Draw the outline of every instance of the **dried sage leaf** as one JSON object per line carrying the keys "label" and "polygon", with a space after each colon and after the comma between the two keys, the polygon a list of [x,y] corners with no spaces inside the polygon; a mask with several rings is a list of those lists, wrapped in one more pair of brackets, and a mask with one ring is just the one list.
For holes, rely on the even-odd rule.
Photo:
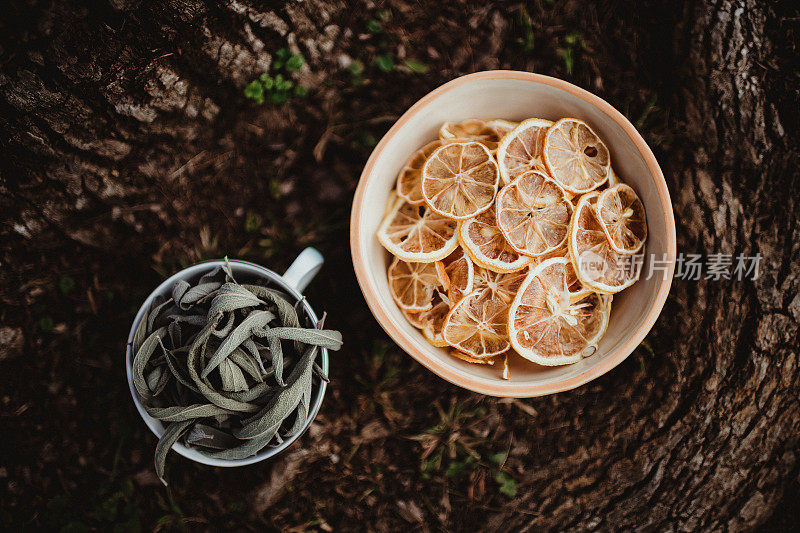
{"label": "dried sage leaf", "polygon": [[255,307],[265,303],[254,294],[243,286],[231,283],[224,283],[212,301],[207,315],[210,320],[223,313],[249,307]]}
{"label": "dried sage leaf", "polygon": [[341,348],[342,342],[342,337],[340,332],[332,330],[323,330],[288,327],[277,327],[267,331],[265,337],[268,339],[275,338],[298,341],[303,343],[322,347],[333,350],[337,350]]}
{"label": "dried sage leaf", "polygon": [[209,425],[204,424],[197,422],[192,428],[186,436],[186,444],[194,446],[200,446],[219,450],[223,450],[235,447],[242,442],[231,435],[231,434]]}
{"label": "dried sage leaf", "polygon": [[166,463],[166,457],[169,451],[185,431],[193,424],[194,420],[186,420],[181,422],[175,422],[168,425],[165,430],[157,445],[155,455],[155,467],[157,475],[166,487],[167,482],[164,476],[164,472]]}
{"label": "dried sage leaf", "polygon": [[222,384],[222,389],[225,391],[238,392],[249,390],[247,383],[241,368],[229,358],[222,361],[219,366],[219,371]]}
{"label": "dried sage leaf", "polygon": [[202,374],[202,378],[206,379],[211,372],[237,347],[243,343],[246,339],[250,338],[254,329],[262,328],[275,317],[270,311],[264,311],[254,310],[225,338],[207,364]]}
{"label": "dried sage leaf", "polygon": [[232,412],[221,408],[212,404],[194,404],[187,406],[174,406],[162,408],[150,407],[146,407],[148,414],[154,418],[167,422],[175,422],[215,416],[223,414],[231,414]]}

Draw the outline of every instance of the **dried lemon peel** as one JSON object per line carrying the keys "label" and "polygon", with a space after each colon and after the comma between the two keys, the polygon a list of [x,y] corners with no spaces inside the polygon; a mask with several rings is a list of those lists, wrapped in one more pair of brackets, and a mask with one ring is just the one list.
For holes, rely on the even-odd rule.
{"label": "dried lemon peel", "polygon": [[512,346],[521,356],[533,362],[548,366],[570,364],[579,361],[588,347],[595,346],[608,325],[609,308],[597,293],[591,293],[578,301],[572,301],[570,297],[569,270],[573,268],[567,258],[551,258],[532,269],[520,288],[509,311],[508,332]]}
{"label": "dried lemon peel", "polygon": [[420,205],[424,204],[424,200],[422,196],[422,169],[429,156],[438,148],[447,142],[438,139],[427,144],[412,155],[399,174],[397,180],[397,194],[404,199],[410,204],[415,205]]}
{"label": "dried lemon peel", "polygon": [[613,294],[621,291],[635,283],[639,278],[643,261],[642,250],[637,254],[621,254],[614,250],[597,216],[596,205],[599,195],[596,191],[582,196],[576,207],[570,226],[570,234],[568,242],[569,254],[579,280],[586,287],[598,293]]}
{"label": "dried lemon peel", "polygon": [[495,209],[491,208],[473,218],[463,221],[459,225],[458,235],[460,244],[475,264],[481,267],[500,273],[512,272],[522,269],[532,262],[533,258],[519,253],[508,243],[497,224],[495,213]]}
{"label": "dried lemon peel", "polygon": [[432,262],[443,259],[453,252],[458,245],[456,233],[457,223],[453,220],[442,216],[426,206],[415,206],[408,203],[403,198],[398,198],[379,229],[378,238],[382,245],[393,255],[405,261],[412,262]]}
{"label": "dried lemon peel", "polygon": [[489,150],[480,142],[452,142],[444,145],[433,152],[423,167],[422,194],[426,204],[439,215],[456,220],[463,220],[474,216],[490,207],[497,192],[499,177],[497,164]]}
{"label": "dried lemon peel", "polygon": [[477,119],[470,119],[462,122],[445,122],[441,127],[439,131],[439,139],[445,141],[459,139],[479,142],[485,146],[493,153],[497,150],[497,146],[502,138],[518,124],[501,119],[495,119],[486,121]]}
{"label": "dried lemon peel", "polygon": [[496,200],[497,224],[510,246],[519,253],[531,256],[542,256],[559,248],[566,240],[573,207],[562,188],[556,181],[542,173],[534,170],[522,174],[500,191]]}
{"label": "dried lemon peel", "polygon": [[595,209],[599,223],[603,229],[612,248],[619,253],[626,254],[633,254],[639,251],[643,246],[647,236],[647,227],[644,206],[635,192],[629,185],[619,184],[601,192],[595,205]]}
{"label": "dried lemon peel", "polygon": [[543,142],[545,133],[554,123],[544,119],[533,118],[523,121],[505,136],[497,147],[497,159],[502,179],[506,185],[522,174],[531,170],[536,170],[546,173],[548,172],[543,157]]}
{"label": "dried lemon peel", "polygon": [[583,121],[572,118],[565,118],[556,122],[546,131],[543,147],[543,158],[550,175],[566,190],[575,194],[584,194],[606,183],[611,167],[609,150],[596,133]]}
{"label": "dried lemon peel", "polygon": [[342,344],[341,333],[323,329],[324,315],[314,329],[306,316],[300,317],[297,309],[283,292],[262,285],[243,285],[236,283],[227,266],[204,275],[194,286],[182,280],[174,285],[170,299],[157,298],[139,323],[133,337],[133,384],[149,415],[165,423],[165,431],[156,449],[155,466],[158,476],[165,484],[164,471],[168,451],[179,439],[210,457],[235,460],[248,457],[299,432],[306,422],[314,382],[329,380],[315,360],[320,347],[338,351]]}

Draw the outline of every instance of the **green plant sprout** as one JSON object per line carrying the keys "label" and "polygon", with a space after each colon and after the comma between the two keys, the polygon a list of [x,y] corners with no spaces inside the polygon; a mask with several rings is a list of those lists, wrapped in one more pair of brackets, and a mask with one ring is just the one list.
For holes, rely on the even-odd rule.
{"label": "green plant sprout", "polygon": [[[429,69],[428,65],[415,59],[405,59],[401,60],[390,50],[391,35],[385,31],[385,24],[390,18],[391,13],[387,10],[381,10],[376,13],[374,17],[367,22],[366,29],[371,41],[378,49],[378,53],[371,57],[364,58],[371,67],[385,73],[392,72],[400,63],[413,73],[422,74],[426,73]],[[366,82],[364,61],[355,60],[346,67],[350,74],[352,86],[357,86]]]}
{"label": "green plant sprout", "polygon": [[244,96],[260,105],[267,100],[276,104],[281,104],[290,100],[293,96],[302,97],[307,95],[308,89],[300,84],[296,85],[294,81],[289,78],[290,73],[298,71],[305,63],[304,57],[299,54],[293,54],[287,48],[282,48],[275,53],[272,65],[273,76],[268,72],[263,73],[256,79],[250,82],[244,89]]}

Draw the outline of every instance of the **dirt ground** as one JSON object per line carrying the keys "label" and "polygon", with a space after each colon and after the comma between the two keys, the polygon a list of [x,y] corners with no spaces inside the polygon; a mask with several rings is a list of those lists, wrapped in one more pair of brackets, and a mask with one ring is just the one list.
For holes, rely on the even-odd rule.
{"label": "dirt ground", "polygon": [[[0,122],[2,137],[0,240],[0,528],[14,530],[376,530],[555,529],[627,529],[638,523],[687,529],[790,529],[797,526],[798,472],[798,388],[795,369],[783,384],[785,418],[772,419],[781,440],[759,459],[769,475],[747,472],[736,482],[734,454],[710,459],[730,470],[730,507],[696,509],[715,498],[701,491],[683,505],[681,478],[713,476],[681,455],[684,430],[694,426],[693,406],[704,393],[702,376],[681,379],[688,358],[702,358],[715,339],[698,339],[691,353],[682,352],[680,334],[688,304],[703,296],[680,280],[656,326],[640,347],[614,371],[574,391],[526,401],[483,397],[445,383],[402,352],[377,325],[363,300],[352,269],[349,247],[351,199],[363,166],[376,142],[408,107],[436,86],[464,73],[499,68],[532,71],[562,78],[602,96],[635,123],[664,166],[673,195],[682,189],[682,165],[695,140],[687,134],[686,59],[677,35],[690,29],[691,6],[669,2],[601,3],[545,0],[527,3],[428,3],[290,4],[280,7],[199,2],[189,10],[118,1],[82,9],[72,3],[14,2],[0,19]],[[168,462],[169,488],[162,487],[151,464],[156,440],[136,413],[125,379],[124,345],[132,319],[143,299],[163,278],[197,261],[229,255],[282,271],[305,246],[316,246],[327,258],[324,268],[305,293],[319,312],[328,311],[327,326],[344,332],[344,350],[331,355],[331,386],[319,416],[307,434],[278,460],[233,470],[200,466],[173,454]],[[258,60],[286,47],[305,56],[306,65],[290,77],[309,91],[286,102],[258,104],[245,96],[245,86],[267,69]],[[775,116],[796,118],[796,75],[785,75]],[[677,212],[680,247],[703,252],[704,241]],[[766,27],[796,43],[798,12],[785,6],[780,15],[789,22]],[[732,424],[722,416],[698,431],[714,442]],[[257,13],[273,13],[284,32],[258,25]],[[753,365],[727,381],[747,388]],[[204,39],[219,49],[215,60],[202,59]],[[245,22],[255,28],[260,46],[243,38]],[[248,50],[225,61],[225,42]],[[797,353],[791,337],[774,346]],[[25,149],[38,136],[49,149]],[[41,86],[55,96],[29,98]],[[675,453],[663,462],[657,444]],[[797,121],[783,122],[789,133],[797,132]],[[198,38],[179,33],[196,25]],[[795,51],[788,43],[776,61]],[[85,138],[117,140],[89,145]]]}

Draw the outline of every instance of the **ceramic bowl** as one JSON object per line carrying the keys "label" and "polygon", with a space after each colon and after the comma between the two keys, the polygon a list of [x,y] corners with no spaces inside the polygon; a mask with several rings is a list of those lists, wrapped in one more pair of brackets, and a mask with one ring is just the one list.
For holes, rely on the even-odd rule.
{"label": "ceramic bowl", "polygon": [[[380,324],[401,348],[425,366],[446,380],[473,391],[496,396],[527,397],[550,394],[580,386],[614,368],[636,348],[654,324],[666,300],[673,276],[676,247],[674,219],[669,193],[661,170],[651,150],[632,124],[607,102],[585,90],[562,80],[534,73],[511,71],[488,71],[467,75],[448,82],[425,96],[403,114],[376,146],[363,171],[355,195],[351,217],[351,252],[357,278],[369,307]],[[509,380],[502,379],[497,368],[466,363],[449,355],[446,350],[432,346],[406,319],[391,297],[386,274],[391,258],[376,237],[389,194],[393,190],[398,172],[413,152],[436,137],[441,124],[446,121],[459,121],[471,118],[522,120],[532,116],[553,120],[569,116],[585,120],[599,134],[611,151],[612,163],[617,174],[637,191],[646,209],[648,228],[646,255],[641,278],[636,284],[615,296],[608,329],[594,354],[572,365],[557,367],[543,367],[516,357],[512,359]],[[655,273],[648,277],[652,263]]]}
{"label": "ceramic bowl", "polygon": [[[304,299],[301,293],[321,267],[324,258],[314,248],[306,248],[295,260],[289,268],[282,276],[262,266],[239,260],[229,260],[231,272],[240,283],[257,282],[280,290],[296,301],[302,300],[302,306],[311,324],[316,327],[318,322],[318,318],[308,301]],[[159,439],[164,434],[164,426],[161,421],[150,416],[145,409],[133,383],[132,366],[133,355],[131,349],[135,332],[140,322],[156,297],[162,295],[168,298],[176,281],[183,280],[194,283],[203,275],[226,263],[222,260],[214,260],[197,264],[180,271],[163,282],[148,296],[135,318],[130,331],[126,348],[126,368],[128,384],[135,405],[144,422]],[[303,429],[278,445],[269,445],[254,455],[243,459],[222,459],[210,457],[204,454],[197,448],[189,447],[180,442],[176,442],[171,449],[193,461],[207,465],[228,467],[243,466],[265,460],[279,454],[302,436],[317,415],[324,399],[327,383],[320,380],[314,384],[310,409]],[[326,374],[329,369],[329,357],[327,348],[320,348],[316,361]]]}

